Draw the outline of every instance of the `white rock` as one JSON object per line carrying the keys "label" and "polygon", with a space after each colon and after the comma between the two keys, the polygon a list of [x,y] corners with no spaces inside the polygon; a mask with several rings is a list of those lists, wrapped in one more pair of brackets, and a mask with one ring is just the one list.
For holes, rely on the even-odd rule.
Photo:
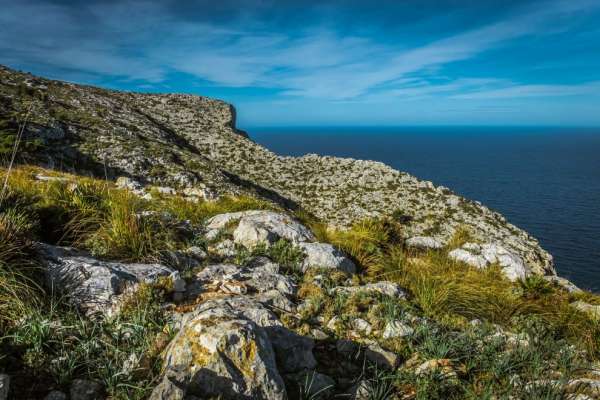
{"label": "white rock", "polygon": [[356,265],[342,252],[330,244],[320,243],[300,243],[299,246],[303,251],[306,256],[302,264],[302,270],[305,271],[310,267],[317,267],[340,270],[347,273],[356,273]]}
{"label": "white rock", "polygon": [[267,230],[279,238],[285,239],[295,244],[314,241],[315,237],[310,230],[296,220],[284,214],[271,211],[257,210],[232,213],[220,214],[209,219],[206,223],[207,230],[222,229],[235,220],[240,220],[240,224],[244,220],[250,225],[251,222]]}
{"label": "white rock", "polygon": [[176,193],[177,193],[175,189],[171,187],[167,187],[157,186],[155,187],[153,187],[153,189],[162,194],[172,195],[176,195]]}
{"label": "white rock", "polygon": [[409,238],[405,241],[405,246],[412,248],[424,250],[437,250],[443,248],[444,245],[438,240],[432,237],[426,236],[417,236]]}
{"label": "white rock", "polygon": [[372,328],[371,324],[365,320],[360,318],[355,318],[357,319],[352,320],[351,325],[352,329],[355,331],[360,333],[365,336],[369,336],[371,334]]}
{"label": "white rock", "polygon": [[387,323],[384,329],[383,336],[384,340],[385,339],[400,337],[404,337],[412,335],[414,332],[413,328],[401,322],[396,320],[397,321],[392,321]]}
{"label": "white rock", "polygon": [[242,219],[233,233],[233,239],[236,244],[239,244],[249,249],[252,249],[258,245],[262,244],[268,246],[275,243],[279,238],[278,236],[268,229],[266,225],[258,221],[247,219]]}
{"label": "white rock", "polygon": [[171,276],[175,271],[161,264],[144,264],[134,263],[130,264],[104,261],[93,258],[87,253],[66,247],[53,246],[39,243],[38,247],[44,261],[47,286],[68,296],[73,303],[89,314],[100,313],[110,315],[115,311],[123,295],[129,289],[133,289],[139,282],[151,283],[162,277]]}
{"label": "white rock", "polygon": [[37,174],[35,177],[37,181],[51,182],[55,181],[60,182],[65,182],[69,181],[69,179],[64,177],[50,176],[43,175],[41,174]]}
{"label": "white rock", "polygon": [[488,264],[484,257],[474,254],[466,250],[462,249],[454,249],[447,254],[452,259],[458,261],[463,262],[471,266],[481,269],[486,268]]}
{"label": "white rock", "polygon": [[[285,399],[286,395],[284,383],[277,369],[274,351],[265,331],[255,323],[247,319],[236,319],[234,315],[223,316],[218,320],[212,320],[205,314],[200,313],[184,325],[167,349],[163,368],[167,370],[174,369],[184,370],[189,384],[187,395],[193,395],[203,398],[220,397],[229,399],[244,398]],[[154,390],[164,391],[163,386]],[[150,398],[160,398],[154,395]]]}
{"label": "white rock", "polygon": [[326,326],[328,330],[335,331],[340,323],[341,323],[341,319],[339,317],[335,316],[334,317],[330,319]]}
{"label": "white rock", "polygon": [[290,278],[279,273],[279,265],[270,262],[268,259],[260,258],[244,267],[232,264],[216,264],[207,266],[195,276],[198,282],[191,284],[191,290],[197,295],[207,288],[209,284],[217,288],[223,288],[235,286],[244,287],[255,293],[265,293],[274,290],[287,297],[293,297],[297,290],[296,286]]}
{"label": "white rock", "polygon": [[375,363],[378,367],[392,370],[399,366],[400,360],[399,356],[394,353],[390,351],[385,350],[375,343],[372,343],[366,348],[365,353],[366,358],[373,363]]}
{"label": "white rock", "polygon": [[227,239],[220,242],[213,247],[212,250],[222,257],[231,257],[236,256],[237,252],[235,248],[235,244],[232,240],[228,239]]}
{"label": "white rock", "polygon": [[502,269],[503,274],[511,281],[515,281],[525,279],[530,273],[529,269],[520,257],[510,252],[503,247],[496,244],[485,244],[481,245],[474,243],[466,243],[461,248],[450,251],[448,255],[450,258],[467,264],[480,269],[486,268],[492,264],[498,264]]}
{"label": "white rock", "polygon": [[[291,373],[312,369],[317,365],[312,352],[314,345],[313,339],[300,336],[286,329],[272,312],[249,296],[235,296],[230,298],[212,299],[200,304],[193,312],[185,315],[180,322],[180,330],[167,349],[164,364],[166,370],[175,369],[185,371],[185,381],[191,381],[186,394],[206,398],[220,395],[224,398],[246,398],[284,399],[286,396],[280,372]],[[164,378],[152,398],[157,400],[173,389]]]}

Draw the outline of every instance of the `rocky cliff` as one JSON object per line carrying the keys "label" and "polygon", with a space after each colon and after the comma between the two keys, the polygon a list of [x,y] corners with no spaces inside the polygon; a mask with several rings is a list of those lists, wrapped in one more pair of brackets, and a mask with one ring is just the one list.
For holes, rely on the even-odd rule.
{"label": "rocky cliff", "polygon": [[311,155],[300,157],[281,157],[255,143],[235,127],[235,112],[232,106],[221,101],[192,95],[127,93],[43,79],[1,67],[0,72],[0,117],[6,126],[16,130],[19,118],[23,120],[28,113],[26,136],[42,143],[30,157],[39,163],[66,170],[87,171],[98,176],[128,175],[144,181],[184,188],[200,188],[214,194],[234,193],[253,193],[270,199],[290,208],[302,208],[332,225],[347,226],[364,218],[395,215],[404,221],[406,236],[431,236],[445,243],[460,227],[467,227],[476,240],[499,243],[524,258],[534,272],[554,275],[552,257],[527,233],[506,221],[504,217],[481,204],[456,195],[451,190],[419,179],[378,162]]}

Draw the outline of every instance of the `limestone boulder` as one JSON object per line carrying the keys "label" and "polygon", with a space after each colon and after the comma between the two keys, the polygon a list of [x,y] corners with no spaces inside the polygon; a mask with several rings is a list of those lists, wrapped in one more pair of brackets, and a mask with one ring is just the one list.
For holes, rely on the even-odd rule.
{"label": "limestone boulder", "polygon": [[184,325],[167,349],[164,365],[165,370],[185,371],[182,381],[175,383],[166,376],[150,398],[155,399],[164,398],[165,393],[173,392],[179,397],[192,395],[204,398],[241,399],[246,398],[282,400],[286,398],[286,392],[283,380],[277,368],[273,349],[265,331],[255,323],[247,319],[240,319],[230,314],[217,319],[210,313],[200,313]]}
{"label": "limestone boulder", "polygon": [[98,313],[110,315],[118,309],[118,305],[124,294],[135,289],[139,283],[152,283],[161,278],[170,279],[178,290],[185,290],[185,283],[180,277],[178,272],[161,264],[122,263],[105,261],[94,258],[87,253],[72,248],[47,245],[41,243],[37,245],[43,262],[47,286],[52,289],[64,294],[76,305],[88,314],[94,314]]}
{"label": "limestone boulder", "polygon": [[317,365],[312,352],[314,343],[312,339],[298,335],[283,327],[276,315],[250,296],[239,296],[212,299],[202,303],[192,312],[187,314],[181,319],[179,331],[166,350],[164,363],[165,371],[162,381],[155,389],[152,399],[164,398],[169,394],[176,398],[195,396],[202,398],[219,397],[225,399],[287,399],[282,374],[295,373],[312,369]]}
{"label": "limestone boulder", "polygon": [[491,243],[486,244],[466,243],[461,248],[452,250],[448,254],[450,258],[467,264],[480,269],[484,269],[493,264],[498,264],[502,269],[503,274],[511,281],[516,281],[524,279],[530,274],[530,270],[522,258],[499,245]]}
{"label": "limestone boulder", "polygon": [[221,230],[239,220],[237,227],[234,232],[234,241],[247,247],[253,247],[261,243],[268,245],[280,239],[284,239],[296,244],[315,241],[315,237],[309,229],[293,218],[288,215],[271,211],[257,210],[221,214],[211,218],[206,222],[207,236],[214,236],[214,232]]}
{"label": "limestone boulder", "polygon": [[409,336],[414,333],[414,329],[408,325],[407,325],[400,321],[394,320],[395,321],[388,322],[384,328],[383,337],[385,339],[403,337]]}
{"label": "limestone boulder", "polygon": [[339,270],[351,274],[356,272],[356,266],[344,253],[333,246],[325,243],[300,243],[299,246],[305,254],[305,258],[303,261],[302,266],[303,272],[310,267],[316,267]]}

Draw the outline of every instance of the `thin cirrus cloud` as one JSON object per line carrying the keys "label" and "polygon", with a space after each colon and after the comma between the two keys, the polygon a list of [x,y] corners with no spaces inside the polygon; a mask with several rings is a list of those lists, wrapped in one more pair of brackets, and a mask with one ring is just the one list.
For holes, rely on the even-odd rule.
{"label": "thin cirrus cloud", "polygon": [[[482,24],[473,23],[462,30],[432,32],[428,40],[381,31],[376,20],[365,20],[359,29],[343,29],[330,14],[319,15],[320,10],[317,6],[307,23],[277,24],[261,13],[265,9],[236,6],[237,13],[226,18],[183,18],[169,7],[172,2],[131,1],[115,2],[91,1],[86,5],[46,0],[0,1],[0,63],[26,68],[55,78],[77,80],[120,88],[163,90],[170,88],[174,74],[183,74],[188,77],[184,84],[192,87],[198,82],[213,95],[227,97],[228,89],[251,90],[268,89],[270,94],[255,101],[273,104],[290,104],[298,109],[298,115],[314,104],[402,104],[429,99],[465,102],[579,96],[599,96],[600,76],[577,82],[564,82],[555,76],[549,77],[547,82],[531,81],[521,76],[511,76],[511,67],[521,67],[517,58],[506,68],[474,68],[492,52],[510,48],[517,42],[525,40],[548,42],[557,35],[570,31],[580,19],[600,10],[598,0],[552,0],[530,2],[507,11],[495,20],[488,16]],[[570,60],[559,55],[543,61],[547,65],[559,63],[568,69]],[[572,60],[582,68],[587,66],[580,60]],[[445,18],[443,9],[436,18]]]}
{"label": "thin cirrus cloud", "polygon": [[[416,48],[401,48],[380,44],[372,38],[340,36],[330,29],[316,29],[298,37],[279,34],[267,34],[249,37],[238,33],[212,35],[201,43],[189,40],[188,57],[170,55],[169,59],[174,60],[169,66],[210,81],[217,85],[239,87],[251,86],[275,88],[281,90],[282,95],[312,98],[325,98],[341,100],[365,96],[376,90],[380,98],[387,89],[389,95],[401,95],[415,91],[409,87],[403,92],[393,85],[394,82],[415,74],[427,75],[447,64],[468,60],[512,40],[531,35],[542,35],[568,29],[565,18],[599,8],[600,2],[576,1],[556,1],[543,3],[544,8],[534,9],[512,18],[438,40]],[[510,90],[506,88],[500,89],[503,96],[543,96],[573,92],[575,88],[565,85],[545,89],[532,87]],[[442,86],[437,89],[428,88],[430,94],[448,92],[448,87]],[[455,83],[456,90],[461,89],[462,80]],[[464,98],[477,98],[465,93]],[[479,98],[490,97],[484,95],[480,93]]]}

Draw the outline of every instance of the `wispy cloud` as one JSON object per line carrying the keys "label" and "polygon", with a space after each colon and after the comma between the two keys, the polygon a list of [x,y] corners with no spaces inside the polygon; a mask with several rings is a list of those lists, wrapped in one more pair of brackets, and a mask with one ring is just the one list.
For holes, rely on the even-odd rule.
{"label": "wispy cloud", "polygon": [[182,20],[171,14],[164,4],[153,2],[94,3],[76,10],[60,4],[25,0],[4,4],[0,17],[0,53],[5,60],[17,60],[26,65],[49,65],[74,72],[119,79],[134,79],[146,84],[164,82],[171,72],[184,72],[216,86],[269,88],[278,90],[281,96],[338,100],[366,99],[370,97],[409,98],[438,95],[451,96],[456,99],[472,99],[547,96],[563,96],[568,93],[585,94],[597,89],[595,82],[583,85],[534,85],[495,79],[472,79],[466,74],[458,74],[448,79],[440,79],[443,68],[454,63],[470,60],[519,38],[549,34],[569,28],[570,17],[600,9],[598,0],[551,0],[518,10],[503,19],[419,45],[398,40],[382,40],[364,33],[352,35],[330,23],[317,23],[288,31],[274,30],[257,16],[250,13],[225,22]]}
{"label": "wispy cloud", "polygon": [[477,91],[469,93],[457,94],[451,97],[457,99],[475,99],[479,100],[490,99],[501,99],[539,97],[558,97],[567,96],[598,95],[600,92],[600,81],[594,81],[581,84],[573,85],[522,85],[516,84],[512,86],[499,89]]}

